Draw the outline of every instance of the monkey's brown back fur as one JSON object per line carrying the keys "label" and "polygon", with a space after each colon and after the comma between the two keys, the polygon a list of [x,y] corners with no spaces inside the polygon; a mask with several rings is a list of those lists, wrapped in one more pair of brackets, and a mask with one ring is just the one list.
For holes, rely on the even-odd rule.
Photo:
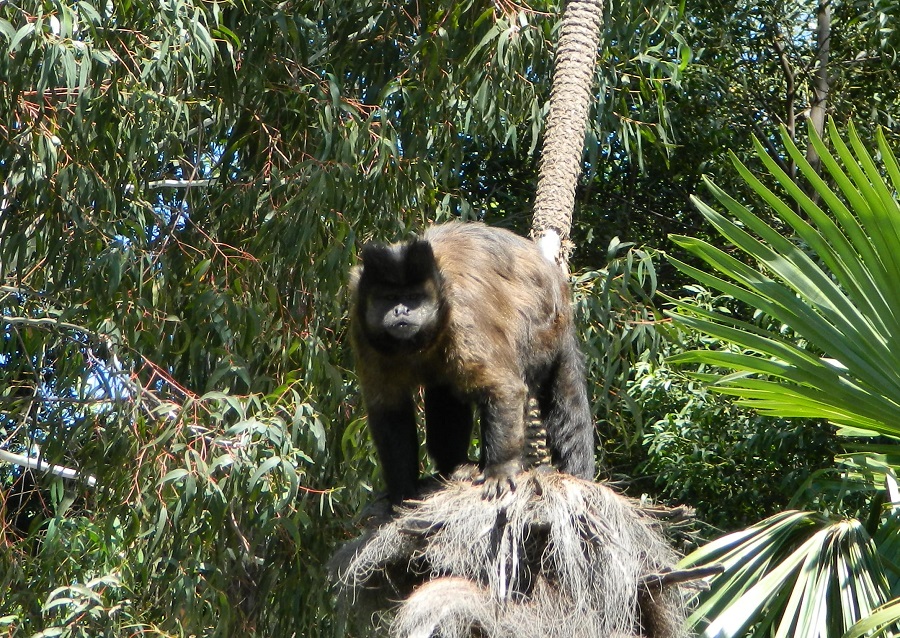
{"label": "monkey's brown back fur", "polygon": [[[497,368],[508,370],[512,376],[522,379],[535,367],[556,354],[559,335],[570,328],[572,319],[567,284],[558,268],[545,259],[532,242],[507,231],[498,230],[487,236],[478,225],[454,223],[431,228],[424,235],[432,246],[443,280],[443,290],[448,306],[448,335],[453,335],[455,344],[446,361],[455,369],[461,387],[466,389],[482,387],[497,380]],[[521,309],[532,309],[529,315],[522,314]]]}

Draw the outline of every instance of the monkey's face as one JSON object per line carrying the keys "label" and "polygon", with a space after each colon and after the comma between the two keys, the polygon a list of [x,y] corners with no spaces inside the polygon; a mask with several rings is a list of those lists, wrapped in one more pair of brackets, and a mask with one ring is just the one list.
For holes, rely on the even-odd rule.
{"label": "monkey's face", "polygon": [[389,355],[413,352],[429,345],[438,329],[441,314],[440,291],[440,277],[430,245],[420,239],[410,242],[391,245],[369,244],[362,251],[362,269],[357,291],[365,331],[372,345]]}
{"label": "monkey's face", "polygon": [[386,288],[382,286],[376,286],[370,291],[366,306],[365,319],[371,333],[387,335],[398,342],[412,345],[423,341],[423,337],[434,327],[438,319],[438,301],[433,290],[434,286],[420,285],[418,286],[396,287]]}

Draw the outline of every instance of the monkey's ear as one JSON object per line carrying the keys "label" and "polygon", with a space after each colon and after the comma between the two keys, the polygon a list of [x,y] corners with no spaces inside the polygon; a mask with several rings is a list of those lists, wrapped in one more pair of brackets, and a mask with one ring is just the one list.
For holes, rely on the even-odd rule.
{"label": "monkey's ear", "polygon": [[406,278],[410,283],[425,281],[436,277],[438,271],[431,244],[427,240],[416,238],[408,244],[406,256]]}
{"label": "monkey's ear", "polygon": [[368,279],[376,281],[388,281],[396,278],[397,274],[397,268],[396,257],[393,250],[390,246],[379,243],[368,243],[363,246],[360,254],[360,258],[362,263],[362,271]]}

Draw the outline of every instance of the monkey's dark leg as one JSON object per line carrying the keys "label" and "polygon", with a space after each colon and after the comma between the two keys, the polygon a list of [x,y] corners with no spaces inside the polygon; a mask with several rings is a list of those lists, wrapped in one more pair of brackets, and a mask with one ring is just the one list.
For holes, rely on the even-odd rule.
{"label": "monkey's dark leg", "polygon": [[482,476],[475,482],[484,484],[484,497],[491,498],[498,497],[510,489],[515,490],[515,477],[523,468],[525,436],[525,407],[527,396],[527,389],[523,382],[492,390],[481,403],[482,453]]}
{"label": "monkey's dark leg", "polygon": [[539,396],[539,400],[545,419],[547,442],[553,464],[560,470],[584,479],[593,480],[595,473],[595,459],[594,428],[586,386],[583,359],[574,336],[570,335],[565,341],[560,353],[558,363]]}
{"label": "monkey's dark leg", "polygon": [[416,496],[419,469],[418,460],[418,444],[415,417],[415,406],[411,398],[397,405],[369,407],[369,427],[378,453],[390,500],[394,504],[398,504],[404,499]]}
{"label": "monkey's dark leg", "polygon": [[438,473],[448,477],[456,467],[468,461],[468,452],[473,424],[473,412],[471,404],[456,397],[450,387],[426,387],[424,400],[425,410],[426,447],[436,466]]}

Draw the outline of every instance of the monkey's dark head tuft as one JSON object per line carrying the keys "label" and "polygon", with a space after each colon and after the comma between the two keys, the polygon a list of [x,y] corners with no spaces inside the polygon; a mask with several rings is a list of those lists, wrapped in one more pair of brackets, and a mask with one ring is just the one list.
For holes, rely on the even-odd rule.
{"label": "monkey's dark head tuft", "polygon": [[369,243],[364,246],[361,253],[363,279],[395,286],[407,286],[421,284],[429,280],[438,280],[439,275],[431,245],[425,240],[417,238],[408,242],[388,245],[377,243]]}
{"label": "monkey's dark head tuft", "polygon": [[442,315],[440,275],[431,246],[426,240],[416,238],[408,242],[389,245],[373,243],[364,246],[361,253],[362,268],[357,287],[358,310],[368,341],[377,349],[387,354],[399,354],[419,350],[429,345],[437,331]]}

